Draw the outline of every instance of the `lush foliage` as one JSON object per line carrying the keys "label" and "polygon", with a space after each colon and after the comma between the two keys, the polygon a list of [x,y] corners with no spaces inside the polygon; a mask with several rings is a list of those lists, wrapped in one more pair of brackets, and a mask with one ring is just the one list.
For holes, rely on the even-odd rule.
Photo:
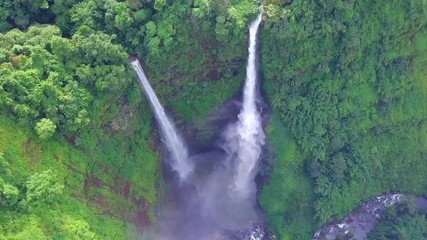
{"label": "lush foliage", "polygon": [[125,66],[127,56],[122,47],[111,43],[112,38],[104,34],[82,27],[74,34],[72,39],[66,39],[61,37],[59,29],[52,26],[32,26],[25,32],[14,30],[0,36],[0,44],[2,48],[0,58],[0,108],[9,113],[20,123],[33,125],[41,138],[45,139],[51,136],[55,131],[56,127],[61,130],[74,132],[83,127],[87,126],[90,121],[89,111],[94,97],[104,92],[117,92],[129,85],[130,75]]}
{"label": "lush foliage", "polygon": [[[156,134],[151,131],[152,121],[146,102],[142,100],[139,87],[130,81],[132,76],[126,63],[128,54],[137,54],[143,59],[154,86],[163,100],[167,100],[186,122],[196,122],[211,109],[233,95],[244,78],[243,63],[246,53],[246,41],[245,34],[247,22],[257,11],[257,1],[143,1],[97,1],[91,0],[17,1],[7,0],[1,2],[0,47],[0,106],[2,113],[0,120],[1,151],[8,157],[2,159],[1,177],[0,238],[11,239],[34,238],[43,239],[49,236],[55,239],[124,239],[131,232],[122,219],[140,226],[154,220],[154,207],[157,202],[157,187],[159,183],[157,155],[151,151]],[[38,23],[55,25],[36,25]]]}
{"label": "lush foliage", "polygon": [[133,76],[127,63],[127,54],[122,46],[112,43],[113,37],[81,25],[70,38],[64,38],[57,27],[49,25],[34,25],[23,31],[15,29],[0,35],[0,126],[0,239],[124,239],[131,236],[134,225],[143,226],[154,220],[154,207],[157,201],[158,165],[156,154],[151,150],[151,118],[137,86],[131,85]]}
{"label": "lush foliage", "polygon": [[[132,231],[132,223],[140,226],[154,220],[154,206],[157,201],[156,185],[159,181],[158,172],[158,164],[156,154],[149,148],[150,118],[147,118],[148,108],[137,110],[135,106],[127,106],[137,120],[127,119],[130,112],[125,113],[109,108],[102,114],[96,114],[102,119],[98,122],[111,122],[111,124],[98,126],[93,122],[90,129],[82,130],[78,137],[67,136],[67,141],[57,137],[53,137],[47,140],[40,140],[30,128],[23,128],[4,116],[0,117],[0,154],[0,181],[0,239],[45,239],[49,237],[56,239],[126,239]],[[113,124],[118,124],[119,128],[111,128]],[[119,108],[113,103],[112,107]],[[118,100],[107,100],[114,102]]]}
{"label": "lush foliage", "polygon": [[[124,239],[125,223],[118,218],[131,222],[147,218],[153,220],[159,179],[157,155],[152,149],[158,135],[153,131],[151,115],[127,64],[128,54],[140,57],[153,85],[161,100],[174,115],[180,127],[195,125],[197,129],[205,128],[203,118],[211,110],[235,94],[243,82],[247,47],[246,31],[248,22],[258,11],[258,1],[252,0],[125,0],[5,0],[0,3],[0,97],[0,168],[0,238],[20,239],[31,238]],[[267,98],[271,102],[273,115],[268,127],[269,142],[276,154],[271,154],[269,177],[260,197],[261,204],[272,227],[281,239],[309,239],[315,226],[344,215],[364,200],[386,191],[406,191],[419,194],[427,194],[427,107],[426,65],[427,61],[427,2],[423,0],[404,1],[306,0],[264,0],[264,24],[261,34],[261,61]],[[412,216],[408,227],[394,223],[399,228],[419,228],[421,218]],[[199,132],[199,141],[207,140],[208,136]]]}
{"label": "lush foliage", "polygon": [[268,160],[271,167],[266,185],[263,187],[260,199],[260,203],[264,210],[271,227],[281,239],[311,239],[313,230],[316,224],[313,218],[314,213],[313,202],[314,195],[310,181],[305,172],[304,165],[304,159],[302,155],[299,151],[297,142],[290,132],[283,124],[278,113],[274,113],[266,130],[269,142],[275,153]]}
{"label": "lush foliage", "polygon": [[58,199],[62,192],[64,187],[63,185],[56,182],[55,180],[56,176],[52,174],[52,170],[47,170],[39,174],[36,173],[29,178],[25,185],[27,190],[26,195],[26,200],[28,204],[33,202],[40,203],[38,202],[47,203],[51,203]]}
{"label": "lush foliage", "polygon": [[374,240],[397,239],[409,240],[412,239],[427,239],[427,221],[425,213],[423,213],[421,209],[417,209],[415,198],[411,198],[403,202],[393,206],[388,209],[384,216],[382,216],[380,223],[378,223],[374,230],[369,234],[368,239]]}
{"label": "lush foliage", "polygon": [[36,125],[35,130],[41,139],[47,139],[51,137],[54,133],[56,129],[56,125],[49,119],[45,118],[42,118]]}
{"label": "lush foliage", "polygon": [[[262,68],[266,78],[265,86],[275,111],[279,112],[282,120],[297,141],[300,154],[305,158],[304,165],[314,185],[315,199],[315,215],[318,223],[324,223],[334,217],[341,217],[357,206],[361,201],[387,191],[407,191],[420,194],[427,194],[427,163],[426,159],[427,101],[426,69],[427,51],[427,2],[422,0],[414,1],[352,1],[332,0],[328,1],[294,1],[286,6],[282,3],[265,5],[266,19],[262,39]],[[289,224],[283,219],[275,224],[277,230]],[[280,180],[273,180],[279,192]]]}

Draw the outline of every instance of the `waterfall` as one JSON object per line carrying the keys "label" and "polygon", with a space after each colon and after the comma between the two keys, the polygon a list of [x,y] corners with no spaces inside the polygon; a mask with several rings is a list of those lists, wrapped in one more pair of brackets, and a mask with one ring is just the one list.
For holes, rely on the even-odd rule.
{"label": "waterfall", "polygon": [[260,113],[257,104],[259,99],[257,67],[257,32],[263,16],[259,15],[249,26],[249,41],[245,83],[243,91],[242,107],[235,121],[228,125],[223,133],[221,144],[222,149],[214,150],[189,156],[185,146],[152,89],[138,61],[134,59],[132,66],[138,74],[138,78],[158,120],[164,140],[173,158],[171,167],[177,171],[181,179],[185,180],[190,173],[193,175],[185,183],[177,186],[173,185],[173,197],[168,198],[171,202],[165,202],[163,208],[159,212],[158,235],[152,239],[181,240],[211,240],[233,235],[238,239],[247,240],[258,240],[264,238],[263,220],[259,213],[256,203],[256,190],[255,177],[258,171],[258,165],[265,139]]}
{"label": "waterfall", "polygon": [[260,114],[257,109],[258,88],[257,87],[258,81],[257,68],[257,35],[260,23],[263,15],[259,14],[257,18],[250,24],[249,33],[249,43],[248,52],[249,52],[246,70],[246,77],[243,95],[243,107],[239,114],[237,123],[228,129],[228,142],[234,142],[233,146],[236,157],[235,167],[236,167],[234,182],[235,191],[239,194],[239,197],[244,198],[250,197],[256,191],[254,180],[263,145],[265,140],[265,135],[262,126]]}
{"label": "waterfall", "polygon": [[184,181],[193,169],[192,165],[189,161],[187,148],[178,133],[172,121],[169,119],[164,110],[147,79],[143,70],[138,60],[133,60],[131,63],[138,76],[138,79],[142,86],[143,91],[151,104],[160,127],[164,141],[168,149],[171,154],[172,160],[171,166],[173,170],[177,172],[180,178],[180,180]]}

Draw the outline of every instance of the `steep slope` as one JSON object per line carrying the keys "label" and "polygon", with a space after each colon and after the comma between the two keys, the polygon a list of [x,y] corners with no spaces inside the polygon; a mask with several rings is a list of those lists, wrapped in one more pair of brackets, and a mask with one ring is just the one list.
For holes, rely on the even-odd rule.
{"label": "steep slope", "polygon": [[[387,191],[401,191],[427,195],[426,127],[427,113],[426,71],[427,4],[424,0],[414,1],[295,1],[277,1],[265,7],[267,19],[262,36],[263,51],[262,66],[266,79],[265,86],[274,109],[287,129],[294,137],[298,155],[289,157],[277,163],[270,182],[263,192],[262,204],[271,218],[274,227],[282,238],[295,238],[308,239],[310,235],[307,228],[299,227],[313,224],[309,212],[313,212],[318,224],[343,216],[363,201]],[[293,181],[301,181],[301,186],[306,186],[307,179],[303,180],[282,173],[281,167],[290,167],[298,172],[305,171],[310,179],[313,187],[314,198],[305,190],[289,188]],[[280,155],[289,148],[284,141],[276,147]],[[298,162],[294,158],[303,158],[304,162]],[[299,163],[292,167],[292,162]]]}
{"label": "steep slope", "polygon": [[0,239],[45,239],[49,237],[56,239],[76,238],[83,239],[125,239],[135,228],[144,227],[154,220],[154,207],[158,200],[158,188],[161,181],[157,153],[154,149],[155,138],[150,136],[152,132],[151,116],[137,86],[131,83],[133,75],[127,69],[127,57],[122,48],[111,43],[111,39],[105,35],[83,28],[70,39],[62,38],[58,29],[51,26],[36,26],[25,32],[14,30],[0,36],[1,53],[0,68],[0,107],[2,111],[0,117]]}

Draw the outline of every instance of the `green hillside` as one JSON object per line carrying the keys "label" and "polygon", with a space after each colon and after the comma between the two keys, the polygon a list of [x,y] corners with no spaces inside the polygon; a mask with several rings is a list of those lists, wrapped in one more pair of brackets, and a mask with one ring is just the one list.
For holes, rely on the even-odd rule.
{"label": "green hillside", "polygon": [[[427,145],[427,107],[427,70],[426,66],[427,48],[427,6],[425,1],[326,1],[322,3],[315,1],[294,1],[288,5],[267,5],[265,26],[262,35],[262,67],[266,80],[265,85],[273,107],[298,145],[298,155],[285,158],[274,168],[270,184],[263,191],[266,200],[261,202],[277,231],[293,240],[297,235],[302,239],[308,239],[307,230],[300,226],[312,226],[313,211],[317,224],[322,224],[335,218],[343,217],[362,202],[385,192],[400,191],[422,195],[427,193]],[[304,168],[312,184],[312,191],[304,189],[306,180],[300,179],[301,174],[291,177],[295,171],[303,172]],[[289,174],[279,166],[290,165],[300,158],[305,159]],[[289,202],[294,204],[270,208],[276,202]],[[300,184],[294,190],[287,185],[296,181]],[[289,148],[283,140],[276,149]],[[274,179],[275,170],[282,177]]]}
{"label": "green hillside", "polygon": [[[206,116],[240,91],[244,80],[247,51],[247,26],[258,12],[258,1],[252,0],[19,0],[3,0],[0,6],[0,239],[133,239],[157,220],[156,216],[164,185],[161,166],[162,146],[151,111],[128,63],[128,57],[139,57],[156,93],[183,133],[196,132],[195,141],[202,144],[211,137],[213,129],[199,130],[206,127]],[[259,195],[259,201],[269,225],[279,239],[311,239],[316,228],[332,220],[343,217],[364,201],[386,192],[398,191],[427,196],[427,0],[382,0],[378,1],[332,0],[265,0],[263,8],[263,25],[260,31],[260,68],[264,77],[262,88],[271,110],[266,128],[268,149],[273,149],[267,160],[269,171]],[[420,218],[415,218],[417,224],[424,226]],[[381,226],[374,234],[383,234]],[[388,220],[399,226],[398,220]]]}

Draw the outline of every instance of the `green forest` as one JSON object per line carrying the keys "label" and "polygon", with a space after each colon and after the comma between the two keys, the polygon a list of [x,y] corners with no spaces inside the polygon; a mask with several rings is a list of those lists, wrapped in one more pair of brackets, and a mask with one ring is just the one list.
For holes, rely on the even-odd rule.
{"label": "green forest", "polygon": [[416,203],[414,196],[410,196],[400,203],[389,207],[380,222],[368,236],[368,239],[424,239],[427,231],[426,213],[421,211],[417,210]]}
{"label": "green forest", "polygon": [[[1,0],[0,8],[0,239],[145,239],[140,230],[157,222],[157,208],[163,199],[162,191],[166,186],[162,173],[160,137],[150,108],[136,79],[128,58],[139,57],[156,93],[181,129],[192,132],[205,125],[204,118],[241,90],[245,77],[248,23],[259,13],[259,1],[253,0]],[[260,47],[259,52],[263,94],[270,108],[266,125],[267,143],[274,153],[265,160],[268,166],[265,182],[259,192],[259,202],[271,231],[280,239],[312,239],[315,231],[324,224],[344,217],[363,202],[387,192],[403,192],[427,197],[427,0],[263,0],[263,21],[259,34]],[[412,203],[405,202],[387,210],[384,217],[370,234],[368,239],[427,239],[427,214],[413,210]],[[211,133],[201,131],[196,140],[202,143],[209,140]]]}

